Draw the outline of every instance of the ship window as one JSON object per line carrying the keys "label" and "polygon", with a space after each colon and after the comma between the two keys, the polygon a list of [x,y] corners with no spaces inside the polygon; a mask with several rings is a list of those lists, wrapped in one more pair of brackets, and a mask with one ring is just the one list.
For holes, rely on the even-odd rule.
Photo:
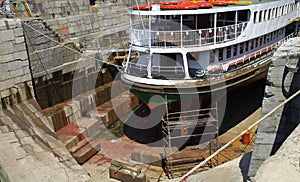
{"label": "ship window", "polygon": [[236,56],[237,54],[237,45],[234,45],[233,48],[233,56]]}
{"label": "ship window", "polygon": [[271,14],[272,10],[270,8],[268,12],[269,13],[268,16],[268,20],[272,19],[271,18]]}
{"label": "ship window", "polygon": [[219,55],[218,60],[221,61],[223,60],[223,49],[219,49]]}
{"label": "ship window", "polygon": [[189,73],[191,77],[195,77],[196,72],[202,69],[203,69],[204,65],[201,65],[200,59],[199,57],[199,53],[197,52],[190,52],[192,53],[188,53],[187,56],[188,63]]}
{"label": "ship window", "polygon": [[258,38],[256,38],[255,41],[255,48],[259,47],[258,46]]}
{"label": "ship window", "polygon": [[262,46],[263,42],[263,37],[260,37],[259,40],[259,46]]}
{"label": "ship window", "polygon": [[183,65],[183,58],[182,54],[178,53],[175,53],[157,54],[156,53],[152,55],[152,64],[151,73],[153,78],[168,79],[176,79],[183,78],[185,77]]}
{"label": "ship window", "polygon": [[267,11],[266,9],[264,12],[264,20],[267,20],[268,19],[267,14],[268,16]]}
{"label": "ship window", "polygon": [[263,20],[263,11],[260,11],[259,14],[259,22],[262,22]]}
{"label": "ship window", "polygon": [[257,20],[257,12],[254,12],[254,16],[253,21],[255,23],[257,23],[256,18]]}
{"label": "ship window", "polygon": [[251,50],[254,49],[254,40],[251,40],[250,43],[250,48]]}
{"label": "ship window", "polygon": [[199,14],[196,19],[197,29],[204,29],[209,28],[211,23],[212,23],[212,19],[210,17],[212,16],[209,14]]}
{"label": "ship window", "polygon": [[280,6],[278,10],[278,16],[281,16],[281,14],[282,10],[281,12],[282,7]]}
{"label": "ship window", "polygon": [[248,52],[249,48],[249,42],[248,40],[245,44],[245,52]]}
{"label": "ship window", "polygon": [[230,46],[226,48],[226,57],[227,59],[231,57],[231,47]]}
{"label": "ship window", "polygon": [[184,27],[182,28],[187,29],[196,29],[195,24],[196,26],[195,20],[195,16],[189,15],[183,15],[182,17],[183,19],[183,23]]}
{"label": "ship window", "polygon": [[127,70],[130,74],[138,76],[143,77],[147,76],[148,72],[147,71],[147,67],[150,60],[151,59],[148,53],[142,52],[140,52],[137,58],[131,59],[129,63],[128,64]]}
{"label": "ship window", "polygon": [[239,54],[243,54],[244,52],[244,44],[240,44],[240,47]]}
{"label": "ship window", "polygon": [[249,17],[250,11],[248,10],[240,10],[242,11],[238,11],[238,22],[242,22],[249,21]]}

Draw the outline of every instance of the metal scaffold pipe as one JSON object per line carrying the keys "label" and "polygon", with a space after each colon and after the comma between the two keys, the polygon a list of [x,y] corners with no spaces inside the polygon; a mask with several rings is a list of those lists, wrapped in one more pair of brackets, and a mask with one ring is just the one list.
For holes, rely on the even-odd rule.
{"label": "metal scaffold pipe", "polygon": [[250,126],[245,130],[238,135],[227,143],[226,144],[211,155],[208,157],[203,161],[197,165],[192,169],[180,178],[179,182],[185,182],[189,176],[193,173],[199,168],[205,164],[219,153],[225,149],[229,146],[235,141],[239,139],[241,137],[247,132],[253,128],[276,111],[281,107],[283,106],[296,97],[300,94],[300,90],[299,90],[287,99],[281,103],[276,107],[272,110],[257,121]]}

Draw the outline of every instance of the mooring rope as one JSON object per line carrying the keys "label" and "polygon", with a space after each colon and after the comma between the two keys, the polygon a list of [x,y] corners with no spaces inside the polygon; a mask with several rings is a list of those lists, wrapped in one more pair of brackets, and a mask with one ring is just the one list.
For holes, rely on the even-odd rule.
{"label": "mooring rope", "polygon": [[281,107],[283,106],[296,97],[300,94],[300,90],[299,90],[291,96],[272,110],[257,121],[250,126],[245,130],[238,135],[215,152],[199,164],[197,165],[180,178],[179,182],[185,182],[189,176],[199,168],[205,164],[214,157],[220,152],[225,149],[229,146],[235,141],[239,139],[241,137],[247,132],[253,128],[276,111]]}

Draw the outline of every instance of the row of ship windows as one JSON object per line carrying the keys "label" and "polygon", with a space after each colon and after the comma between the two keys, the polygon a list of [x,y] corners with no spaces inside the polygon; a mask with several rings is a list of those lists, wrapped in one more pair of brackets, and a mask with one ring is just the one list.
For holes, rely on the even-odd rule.
{"label": "row of ship windows", "polygon": [[295,10],[296,10],[296,4],[288,4],[286,5],[270,9],[258,11],[254,12],[254,17],[253,22],[256,23],[262,22],[265,21],[279,17],[289,13]]}
{"label": "row of ship windows", "polygon": [[219,49],[218,58],[219,61],[223,61],[223,60],[231,58],[237,56],[238,54],[242,54],[255,49],[261,47],[261,46],[271,42],[279,37],[281,37],[284,32],[282,29],[260,37],[250,40],[240,44],[226,47],[223,49]]}

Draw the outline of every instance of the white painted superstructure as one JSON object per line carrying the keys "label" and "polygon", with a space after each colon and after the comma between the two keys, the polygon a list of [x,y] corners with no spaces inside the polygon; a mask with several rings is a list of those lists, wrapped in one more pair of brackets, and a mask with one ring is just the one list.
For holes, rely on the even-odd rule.
{"label": "white painted superstructure", "polygon": [[171,86],[175,84],[182,84],[197,83],[197,86],[201,87],[201,83],[206,81],[205,75],[210,73],[214,74],[227,73],[231,70],[236,72],[245,65],[252,66],[259,65],[261,60],[257,58],[274,50],[279,42],[289,35],[296,34],[299,30],[298,24],[300,15],[300,2],[297,0],[254,0],[252,5],[230,5],[225,7],[221,6],[206,9],[184,10],[163,10],[156,4],[150,10],[128,10],[131,16],[130,41],[131,45],[130,52],[140,51],[140,57],[135,60],[128,59],[125,66],[122,78],[126,83],[139,85],[140,88],[150,86]]}

